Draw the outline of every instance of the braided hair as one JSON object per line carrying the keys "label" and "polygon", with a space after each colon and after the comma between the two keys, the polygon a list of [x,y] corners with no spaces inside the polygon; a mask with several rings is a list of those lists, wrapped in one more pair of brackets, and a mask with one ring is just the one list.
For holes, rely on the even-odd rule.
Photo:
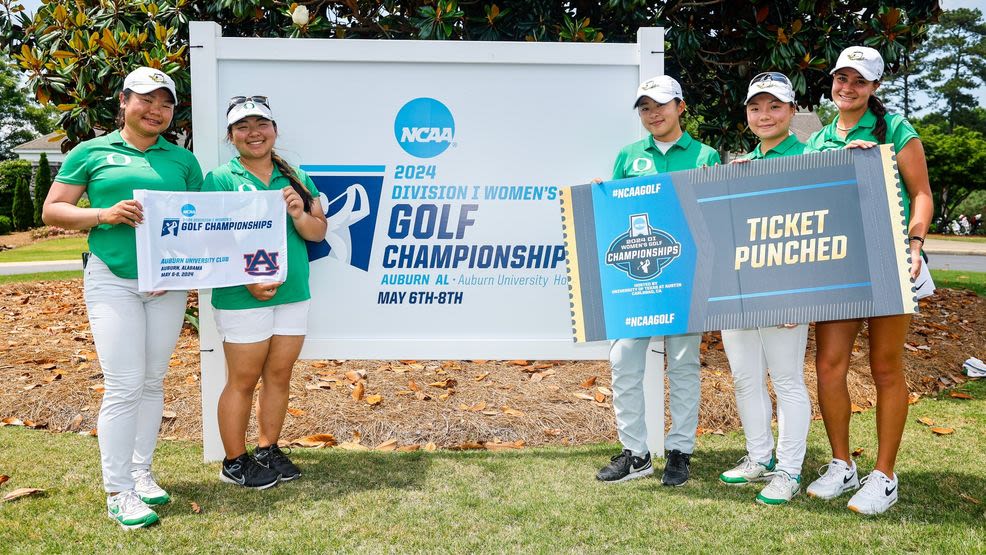
{"label": "braided hair", "polygon": [[282,158],[272,150],[271,153],[271,159],[282,175],[288,178],[292,188],[298,193],[302,200],[303,206],[305,212],[310,212],[313,199],[311,192],[303,185],[294,169]]}
{"label": "braided hair", "polygon": [[887,125],[885,117],[887,113],[886,107],[879,98],[874,95],[870,95],[868,102],[868,109],[876,116],[877,120],[874,130],[874,134],[880,143],[885,143],[886,141]]}

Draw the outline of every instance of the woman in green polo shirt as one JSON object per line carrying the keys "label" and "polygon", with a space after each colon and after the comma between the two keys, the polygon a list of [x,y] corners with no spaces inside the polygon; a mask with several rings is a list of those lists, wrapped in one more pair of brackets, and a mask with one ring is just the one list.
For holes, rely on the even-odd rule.
{"label": "woman in green polo shirt", "polygon": [[[716,150],[694,139],[683,129],[681,118],[686,109],[680,84],[673,78],[661,75],[644,81],[638,88],[633,105],[648,136],[622,148],[616,157],[612,179],[618,179],[693,169],[717,164],[721,161]],[[622,451],[595,475],[598,480],[608,483],[619,483],[651,475],[654,471],[648,446],[643,389],[645,362],[650,337],[620,339],[613,342],[610,352],[614,412]],[[690,459],[694,449],[699,410],[700,390],[700,332],[664,337],[668,367],[671,425],[665,440],[666,460],[661,480],[666,486],[679,486],[686,483],[690,475]]]}
{"label": "woman in green polo shirt", "polygon": [[[327,225],[315,185],[303,171],[290,166],[273,151],[278,129],[265,96],[246,97],[232,98],[227,111],[227,138],[238,151],[239,156],[208,174],[203,189],[209,191],[236,191],[281,190],[289,217],[287,225],[287,275],[284,282],[271,282],[215,289],[212,296],[217,326],[222,337],[227,364],[227,382],[219,400],[218,411],[219,429],[225,452],[220,477],[222,481],[254,489],[263,489],[299,477],[302,473],[277,446],[287,409],[291,374],[304,340],[310,300],[308,256],[304,241],[321,241],[325,237]],[[262,376],[263,382],[257,406],[259,442],[252,456],[247,453],[245,437],[256,385]]]}
{"label": "woman in green polo shirt", "polygon": [[[182,325],[186,303],[186,291],[143,293],[138,292],[135,238],[135,227],[143,222],[142,206],[132,198],[134,189],[169,191],[199,191],[203,177],[197,159],[188,151],[166,141],[161,135],[171,125],[176,99],[174,81],[161,71],[143,66],[128,74],[119,97],[119,130],[77,145],[67,156],[43,205],[44,223],[71,229],[90,229],[88,242],[91,253],[84,271],[84,294],[93,337],[104,380],[105,389],[98,419],[98,435],[109,516],[126,529],[148,526],[159,519],[149,505],[168,503],[170,496],[157,485],[150,471],[163,409],[163,380]],[[91,209],[75,206],[83,194],[88,194]]]}
{"label": "woman in green polo shirt", "polygon": [[[871,372],[877,389],[877,433],[879,444],[875,470],[860,481],[849,448],[850,398],[846,382],[854,342],[861,329],[863,320],[820,322],[816,324],[818,397],[833,456],[822,476],[808,487],[807,492],[812,497],[831,499],[851,490],[860,489],[848,502],[848,509],[865,514],[881,514],[898,500],[898,480],[894,468],[908,409],[908,390],[903,371],[903,346],[911,319],[910,315],[868,318]],[[920,250],[932,216],[932,200],[923,146],[912,126],[901,116],[888,113],[876,95],[884,69],[883,59],[875,49],[864,47],[849,47],[842,52],[833,70],[832,98],[840,111],[835,120],[811,136],[806,148],[816,151],[841,148],[868,148],[880,143],[892,143],[896,151],[896,162],[902,185],[903,213],[907,219],[912,277],[918,277],[922,264]]]}
{"label": "woman in green polo shirt", "polygon": [[[722,330],[722,339],[734,381],[736,402],[746,440],[747,453],[737,466],[720,474],[720,482],[729,485],[743,485],[759,481],[770,481],[756,497],[758,504],[780,505],[788,502],[800,492],[801,474],[811,417],[811,407],[804,379],[804,362],[808,327],[805,323],[745,329]],[[740,160],[747,161],[803,155],[804,146],[789,130],[796,108],[795,95],[791,82],[785,75],[773,71],[756,75],[750,83],[746,100],[747,124],[760,140],[755,149]],[[769,374],[777,400],[778,439],[775,458],[771,423],[773,410],[766,379]]]}

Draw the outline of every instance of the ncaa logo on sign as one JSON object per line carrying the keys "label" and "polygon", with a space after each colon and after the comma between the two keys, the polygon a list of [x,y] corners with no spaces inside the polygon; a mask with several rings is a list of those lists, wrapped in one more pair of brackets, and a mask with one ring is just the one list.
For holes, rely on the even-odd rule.
{"label": "ncaa logo on sign", "polygon": [[401,108],[395,119],[394,129],[395,137],[402,149],[409,154],[418,158],[431,158],[439,155],[445,151],[452,143],[455,131],[455,125],[453,117],[449,109],[442,103],[432,98],[422,97],[410,101]]}
{"label": "ncaa logo on sign", "polygon": [[186,204],[181,207],[181,211],[182,215],[189,218],[193,217],[196,213],[196,209],[194,205],[190,204]]}

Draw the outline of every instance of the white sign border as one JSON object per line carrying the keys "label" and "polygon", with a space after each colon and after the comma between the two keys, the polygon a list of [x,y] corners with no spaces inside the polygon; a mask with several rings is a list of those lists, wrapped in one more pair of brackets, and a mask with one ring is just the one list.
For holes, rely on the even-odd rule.
{"label": "white sign border", "polygon": [[[215,122],[220,120],[218,71],[220,60],[339,61],[366,63],[462,63],[638,66],[640,81],[664,73],[664,28],[639,28],[636,43],[574,43],[327,39],[225,38],[220,26],[213,22],[189,22],[193,106],[192,115],[195,132],[194,151],[203,169],[207,171],[219,166],[223,139]],[[300,358],[361,359],[540,359],[608,360],[609,343],[574,345],[572,341],[518,340],[383,340],[367,338],[339,340],[306,340]],[[206,461],[220,460],[223,456],[217,421],[218,398],[225,384],[225,359],[211,304],[211,289],[199,290],[199,326],[204,457]],[[647,411],[648,443],[654,455],[663,454],[664,409],[663,341],[658,337],[649,346],[644,382]]]}

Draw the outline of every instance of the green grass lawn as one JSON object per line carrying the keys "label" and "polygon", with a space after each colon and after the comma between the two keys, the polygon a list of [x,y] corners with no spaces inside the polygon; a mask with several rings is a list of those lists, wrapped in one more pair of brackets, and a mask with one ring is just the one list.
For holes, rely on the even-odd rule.
{"label": "green grass lawn", "polygon": [[43,272],[36,273],[7,275],[0,275],[0,285],[19,282],[27,282],[74,279],[82,278],[82,270],[69,270],[67,271]]}
{"label": "green grass lawn", "polygon": [[982,272],[975,272],[952,270],[931,270],[932,277],[935,283],[936,287],[940,287],[960,289],[966,289],[974,291],[981,296],[986,296],[986,273]]}
{"label": "green grass lawn", "polygon": [[83,236],[71,236],[36,242],[28,245],[0,252],[0,263],[9,262],[22,262],[68,260],[79,260],[82,251],[87,250],[87,238]]}
{"label": "green grass lawn", "polygon": [[962,236],[964,235],[946,235],[934,234],[928,236],[931,238],[952,241],[970,242],[981,243],[986,243],[986,236],[976,235]]}
{"label": "green grass lawn", "polygon": [[[717,475],[745,454],[742,434],[701,436],[692,467],[693,479],[682,488],[666,488],[654,477],[616,486],[595,482],[593,475],[618,448],[614,445],[535,449],[507,452],[366,453],[335,449],[294,451],[304,474],[300,480],[260,492],[242,490],[217,481],[218,463],[203,464],[198,443],[163,442],[155,463],[160,483],[173,493],[174,502],[160,510],[162,523],[149,529],[125,532],[105,516],[96,439],[74,434],[53,434],[8,427],[0,429],[0,473],[12,476],[0,494],[18,487],[46,487],[46,495],[0,504],[0,532],[5,552],[271,552],[275,553],[330,552],[582,552],[754,552],[859,553],[879,552],[982,553],[986,548],[986,435],[986,380],[963,386],[977,400],[927,399],[911,407],[898,467],[901,501],[885,515],[864,518],[845,509],[848,496],[827,502],[800,496],[786,507],[764,507],[753,503],[756,487],[734,488],[718,484]],[[873,410],[853,417],[851,445],[865,450],[857,461],[863,471],[872,469],[876,447]],[[830,457],[821,421],[813,421],[804,473],[808,481]],[[926,416],[956,433],[937,437],[916,419]],[[201,505],[202,514],[193,513],[191,502]]]}

